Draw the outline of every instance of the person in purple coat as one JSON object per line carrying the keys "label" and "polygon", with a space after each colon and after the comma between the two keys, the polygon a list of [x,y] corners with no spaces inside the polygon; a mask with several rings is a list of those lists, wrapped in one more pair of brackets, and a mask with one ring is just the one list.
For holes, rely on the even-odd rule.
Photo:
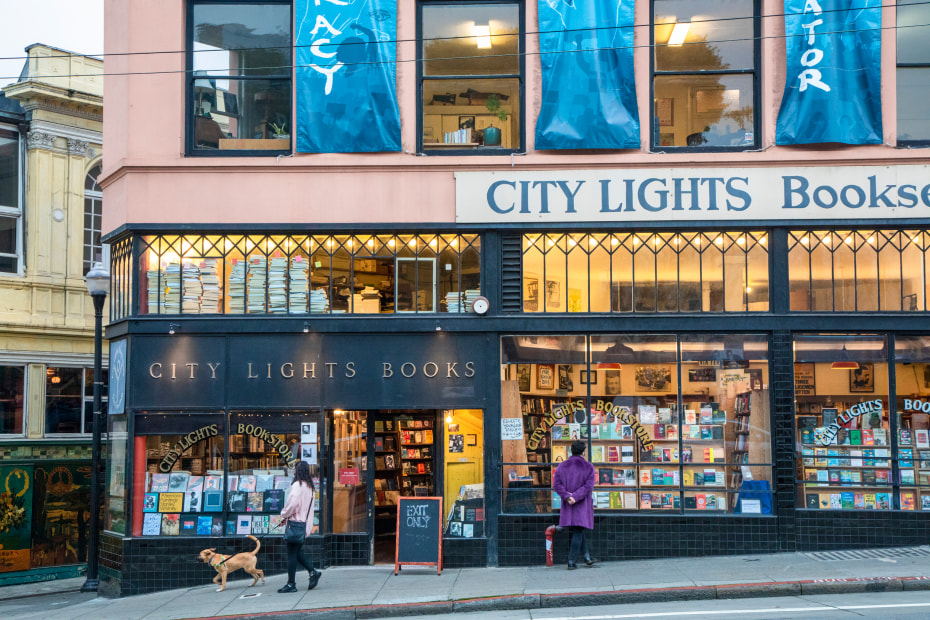
{"label": "person in purple coat", "polygon": [[585,538],[585,529],[593,530],[593,502],[592,493],[595,483],[595,468],[583,456],[587,445],[582,441],[574,441],[571,446],[572,456],[557,467],[553,480],[553,489],[562,498],[559,525],[570,531],[570,546],[568,562],[568,570],[573,570],[577,568],[576,562],[579,552],[583,554],[585,564],[590,567],[596,563],[589,552]]}

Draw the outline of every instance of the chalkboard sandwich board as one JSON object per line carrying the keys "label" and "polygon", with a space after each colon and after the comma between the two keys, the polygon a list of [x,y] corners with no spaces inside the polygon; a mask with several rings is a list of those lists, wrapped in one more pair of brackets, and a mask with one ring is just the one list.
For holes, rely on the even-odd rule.
{"label": "chalkboard sandwich board", "polygon": [[437,565],[437,574],[441,574],[442,566],[442,503],[443,497],[398,497],[396,549],[395,554],[395,576],[403,565]]}

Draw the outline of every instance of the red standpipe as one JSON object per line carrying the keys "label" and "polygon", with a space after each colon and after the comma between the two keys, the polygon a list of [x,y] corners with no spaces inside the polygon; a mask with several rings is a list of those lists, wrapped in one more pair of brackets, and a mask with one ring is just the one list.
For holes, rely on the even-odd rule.
{"label": "red standpipe", "polygon": [[558,526],[552,525],[545,529],[546,562],[546,566],[549,567],[553,566],[554,562],[553,553],[553,540],[555,532],[561,529]]}

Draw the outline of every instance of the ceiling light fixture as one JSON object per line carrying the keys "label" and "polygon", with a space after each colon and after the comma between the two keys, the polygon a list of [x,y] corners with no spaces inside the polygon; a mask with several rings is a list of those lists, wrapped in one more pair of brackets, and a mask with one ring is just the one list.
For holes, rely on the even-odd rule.
{"label": "ceiling light fixture", "polygon": [[681,22],[675,24],[668,42],[668,46],[681,46],[684,42],[687,36],[690,26],[690,22]]}
{"label": "ceiling light fixture", "polygon": [[474,27],[474,35],[476,39],[478,49],[491,49],[492,47],[490,28],[489,24],[480,25],[476,23]]}

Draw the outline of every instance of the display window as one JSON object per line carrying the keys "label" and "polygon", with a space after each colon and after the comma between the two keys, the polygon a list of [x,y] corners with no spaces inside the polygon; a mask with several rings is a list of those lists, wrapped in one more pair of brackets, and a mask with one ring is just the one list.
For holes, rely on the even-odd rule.
{"label": "display window", "polygon": [[561,499],[549,490],[555,467],[570,456],[570,443],[580,440],[588,444],[585,456],[595,467],[597,477],[594,494],[595,510],[762,514],[772,513],[770,412],[768,346],[765,336],[593,335],[589,336],[516,336],[503,338],[503,476],[504,512],[548,512],[560,509]]}
{"label": "display window", "polygon": [[[317,493],[313,518],[316,527],[320,525],[320,496],[319,429],[320,416],[318,412],[232,412],[230,416],[230,430],[226,505],[230,520],[235,519],[237,533],[268,534],[283,534],[283,525],[275,518],[280,514],[289,493],[297,462],[302,460],[308,463]],[[244,532],[247,524],[250,532]]]}
{"label": "display window", "polygon": [[137,416],[135,422],[134,514],[133,536],[221,535],[252,532],[239,532],[239,525],[234,518],[228,520],[224,518],[224,480],[226,427],[224,414],[145,413]]}
{"label": "display window", "polygon": [[165,235],[144,237],[139,269],[140,289],[139,314],[382,314],[405,313],[471,313],[473,300],[480,295],[480,239],[478,235],[437,234],[335,235]]}
{"label": "display window", "polygon": [[448,538],[472,538],[484,536],[485,513],[484,492],[484,443],[482,410],[449,410],[444,412],[443,426],[445,431],[444,444],[444,503],[446,518],[444,536]]}
{"label": "display window", "polygon": [[[892,465],[894,443],[890,423],[888,390],[887,337],[882,335],[798,335],[794,341],[794,374],[797,447],[798,507],[825,510],[891,510],[894,506]],[[910,500],[918,501],[911,487]],[[906,462],[913,462],[913,444],[909,458]]]}
{"label": "display window", "polygon": [[897,25],[895,29],[897,61],[896,77],[897,91],[897,104],[896,117],[898,146],[927,146],[930,142],[930,113],[926,104],[930,96],[930,31],[930,7],[922,0],[898,0],[896,12]]}
{"label": "display window", "polygon": [[899,507],[904,510],[915,510],[930,511],[930,353],[930,336],[897,336],[895,340],[895,378],[897,443],[896,450],[899,490]]}

